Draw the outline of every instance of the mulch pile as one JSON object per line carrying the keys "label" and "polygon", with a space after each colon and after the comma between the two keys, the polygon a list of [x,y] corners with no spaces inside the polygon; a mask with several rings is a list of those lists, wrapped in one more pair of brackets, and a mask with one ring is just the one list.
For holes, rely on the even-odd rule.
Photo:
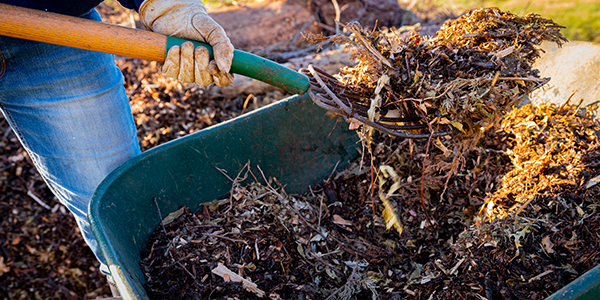
{"label": "mulch pile", "polygon": [[[529,105],[514,111],[488,131],[471,150],[464,153],[465,164],[452,176],[435,168],[449,157],[441,148],[432,149],[426,161],[423,154],[428,142],[381,137],[374,140],[373,158],[367,156],[304,195],[287,195],[276,179],[265,180],[267,185],[254,184],[240,186],[235,179],[229,197],[206,204],[196,212],[183,208],[165,218],[164,227],[158,226],[150,238],[140,266],[148,279],[146,288],[152,299],[259,299],[265,296],[278,299],[543,299],[600,262],[600,237],[594,233],[599,226],[598,203],[600,187],[593,184],[600,174],[598,138],[594,132],[600,128],[590,114],[568,105],[543,104],[537,107]],[[393,223],[381,212],[387,210],[374,197],[387,198],[395,214]],[[262,176],[243,169],[238,177]],[[371,174],[371,158],[379,170]]]}
{"label": "mulch pile", "polygon": [[[560,47],[566,40],[560,32],[561,26],[536,14],[530,13],[522,17],[496,8],[479,8],[466,13],[454,20],[447,20],[433,37],[421,36],[418,32],[406,37],[389,30],[364,27],[356,22],[341,25],[347,33],[330,36],[310,34],[306,38],[313,43],[331,43],[349,46],[356,65],[342,68],[335,79],[320,78],[320,74],[308,67],[313,89],[321,95],[311,97],[319,106],[345,117],[352,123],[363,123],[389,134],[440,132],[456,130],[470,136],[476,134],[481,127],[486,127],[521,101],[522,97],[547,81],[539,77],[538,72],[531,67],[542,52],[540,46],[543,41],[553,41]],[[411,130],[401,130],[402,125]],[[367,139],[371,131],[366,132]]]}

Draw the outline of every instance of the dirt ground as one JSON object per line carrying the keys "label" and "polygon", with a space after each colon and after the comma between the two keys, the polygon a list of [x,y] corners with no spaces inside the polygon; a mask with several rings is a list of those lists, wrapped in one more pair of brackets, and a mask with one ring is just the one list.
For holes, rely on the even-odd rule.
{"label": "dirt ground", "polygon": [[[83,241],[71,215],[56,199],[42,180],[4,118],[0,122],[0,216],[0,287],[0,299],[96,299],[110,296],[106,280],[98,271],[99,264]],[[156,63],[117,57],[117,63],[125,76],[125,84],[136,123],[141,147],[145,150],[234,117],[286,96],[282,91],[269,91],[261,95],[241,94],[227,97],[213,88],[204,89],[193,85],[181,84],[157,73]],[[282,62],[314,53],[316,48],[307,48],[299,34],[304,30],[334,32],[335,8],[327,1],[295,1],[266,1],[236,5],[211,10],[215,19],[224,26],[236,47]],[[411,14],[389,3],[382,6],[373,1],[339,1],[342,21],[355,19],[373,22],[386,10],[386,18],[377,25],[399,26],[421,21],[424,28],[435,28],[440,18],[432,14]],[[141,25],[136,14],[119,6],[115,1],[106,2],[98,8],[105,21],[126,26]]]}

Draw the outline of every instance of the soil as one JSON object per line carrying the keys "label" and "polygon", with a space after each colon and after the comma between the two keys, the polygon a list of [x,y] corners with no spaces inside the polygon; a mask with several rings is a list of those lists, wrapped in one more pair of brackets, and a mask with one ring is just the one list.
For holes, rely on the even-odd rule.
{"label": "soil", "polygon": [[295,39],[295,43],[301,43],[300,32],[307,30],[316,30],[313,14],[304,4],[299,1],[271,1],[250,3],[239,6],[230,6],[213,9],[210,11],[211,15],[226,31],[236,49],[240,49],[245,51],[254,52],[264,48],[281,42],[287,40]]}

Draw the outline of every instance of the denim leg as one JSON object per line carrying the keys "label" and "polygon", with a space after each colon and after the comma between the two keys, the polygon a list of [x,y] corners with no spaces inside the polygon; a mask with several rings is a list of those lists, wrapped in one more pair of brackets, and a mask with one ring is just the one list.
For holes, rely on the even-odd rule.
{"label": "denim leg", "polygon": [[[140,153],[134,121],[123,85],[123,76],[115,64],[113,55],[5,37],[0,37],[0,108],[39,172],[55,195],[73,214],[84,238],[100,262],[104,262],[87,220],[88,205],[95,188],[110,172],[132,157]],[[92,11],[82,16],[89,19],[101,20],[96,12]]]}

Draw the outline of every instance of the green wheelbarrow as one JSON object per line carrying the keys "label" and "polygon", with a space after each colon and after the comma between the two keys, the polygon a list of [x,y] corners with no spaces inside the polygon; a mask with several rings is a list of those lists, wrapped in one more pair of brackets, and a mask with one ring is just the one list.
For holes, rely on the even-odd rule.
{"label": "green wheelbarrow", "polygon": [[147,238],[160,222],[159,214],[153,200],[155,196],[161,212],[169,213],[185,205],[193,211],[199,209],[201,204],[221,198],[231,190],[232,182],[220,172],[227,171],[233,179],[248,161],[257,175],[261,171],[267,176],[276,178],[285,185],[288,193],[308,193],[308,187],[330,175],[335,169],[340,170],[350,161],[359,156],[356,134],[325,115],[325,111],[313,104],[307,95],[290,97],[245,115],[151,149],[132,159],[113,172],[100,184],[93,197],[89,209],[89,218],[93,232],[105,258],[113,278],[123,299],[149,299],[143,287],[145,279],[139,266],[141,250],[145,249]]}

